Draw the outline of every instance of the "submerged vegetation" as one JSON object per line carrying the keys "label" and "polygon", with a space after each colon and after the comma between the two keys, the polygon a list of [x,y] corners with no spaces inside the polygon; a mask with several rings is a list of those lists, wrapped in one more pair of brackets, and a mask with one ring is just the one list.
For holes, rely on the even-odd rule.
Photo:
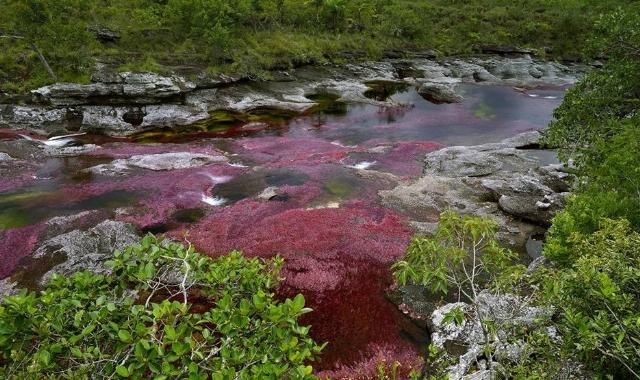
{"label": "submerged vegetation", "polygon": [[143,70],[161,72],[173,70],[196,71],[207,68],[211,72],[230,72],[242,75],[268,75],[267,70],[283,69],[302,64],[346,61],[402,55],[403,51],[432,49],[441,55],[463,54],[479,52],[482,45],[518,45],[531,48],[541,56],[577,59],[595,54],[588,51],[587,41],[597,35],[593,25],[601,15],[629,2],[621,0],[610,1],[584,0],[537,0],[529,1],[485,0],[460,1],[440,0],[421,1],[401,0],[168,0],[114,0],[108,1],[86,0],[1,0],[0,5],[0,83],[4,91],[24,89],[55,81],[87,81],[96,61],[119,65],[121,70]]}
{"label": "submerged vegetation", "polygon": [[312,378],[309,362],[323,349],[308,337],[309,327],[299,325],[297,319],[309,311],[302,295],[281,301],[274,298],[273,289],[278,284],[282,259],[275,258],[265,262],[255,258],[249,259],[236,252],[214,259],[199,254],[190,246],[158,240],[149,234],[137,245],[115,254],[109,265],[113,274],[107,275],[81,272],[68,277],[55,275],[41,291],[24,293],[6,298],[0,306],[0,377],[5,379],[50,378],[87,379],[91,378],[226,379],[282,378],[297,379]]}

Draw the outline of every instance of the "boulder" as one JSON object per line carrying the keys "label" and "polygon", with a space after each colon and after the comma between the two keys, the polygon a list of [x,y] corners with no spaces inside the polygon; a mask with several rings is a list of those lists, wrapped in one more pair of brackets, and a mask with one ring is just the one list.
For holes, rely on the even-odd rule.
{"label": "boulder", "polygon": [[522,219],[547,226],[551,225],[551,222],[556,213],[564,207],[565,202],[565,198],[568,193],[560,193],[562,194],[545,195],[541,200],[539,196],[533,195],[502,195],[498,202],[500,209],[509,214]]}
{"label": "boulder", "polygon": [[453,86],[437,83],[423,83],[418,89],[418,93],[425,99],[432,103],[436,104],[459,103],[463,101],[463,97],[455,92]]}
{"label": "boulder", "polygon": [[[523,328],[531,329],[542,328],[548,324],[553,310],[528,305],[525,298],[510,294],[495,294],[485,290],[478,294],[474,306],[463,302],[450,303],[440,307],[433,312],[430,318],[429,323],[432,344],[445,351],[448,358],[452,359],[455,363],[446,369],[449,380],[474,379],[490,379],[495,378],[495,370],[501,363],[516,362],[520,359],[524,352],[525,343],[521,340],[512,341],[514,337],[514,333]],[[466,317],[460,325],[445,321],[445,315],[455,309],[461,309]],[[493,334],[486,334],[481,325],[481,318],[492,320],[498,330]],[[495,354],[488,359],[485,354],[488,345]],[[555,336],[555,330],[550,326],[552,330],[546,329],[551,336]]]}
{"label": "boulder", "polygon": [[122,175],[126,174],[136,168],[158,171],[165,171],[198,167],[214,163],[226,162],[228,159],[222,155],[212,155],[199,153],[183,152],[172,152],[166,153],[141,155],[137,155],[124,159],[117,159],[108,164],[103,164],[91,167],[88,170],[96,174],[109,176]]}
{"label": "boulder", "polygon": [[425,159],[425,163],[424,174],[443,175],[449,177],[480,177],[492,174],[500,170],[503,166],[503,162],[496,156],[495,152],[483,152],[472,147],[456,146],[442,149],[427,155]]}
{"label": "boulder", "polygon": [[385,204],[410,215],[414,226],[418,226],[435,222],[441,212],[450,209],[462,213],[492,217],[499,225],[498,239],[503,243],[517,249],[523,249],[531,234],[544,232],[544,228],[561,208],[571,186],[572,178],[561,165],[551,165],[541,166],[537,159],[528,155],[526,150],[515,148],[537,146],[540,136],[539,132],[528,132],[499,142],[473,146],[452,146],[425,155],[423,176],[411,182],[402,184],[391,190],[383,190],[380,194]]}
{"label": "boulder", "polygon": [[18,289],[17,284],[14,282],[9,278],[4,278],[6,279],[0,280],[0,303],[2,302],[5,297],[10,296],[17,294],[19,290]]}
{"label": "boulder", "polygon": [[94,34],[97,40],[103,43],[115,43],[120,40],[121,36],[118,32],[103,26],[92,26],[87,29]]}
{"label": "boulder", "polygon": [[31,92],[34,102],[57,106],[100,104],[116,105],[121,104],[155,104],[175,99],[195,89],[195,84],[187,81],[180,77],[166,77],[153,73],[143,73],[123,72],[115,75],[100,77],[103,81],[89,84],[59,83],[39,88]]}
{"label": "boulder", "polygon": [[46,240],[35,252],[33,256],[34,260],[41,260],[51,262],[62,261],[48,270],[43,276],[40,282],[45,283],[53,273],[68,275],[78,271],[87,270],[98,273],[108,273],[109,269],[104,264],[112,255],[115,250],[121,250],[137,242],[139,238],[133,226],[125,223],[111,220],[107,220],[87,230],[75,230]]}

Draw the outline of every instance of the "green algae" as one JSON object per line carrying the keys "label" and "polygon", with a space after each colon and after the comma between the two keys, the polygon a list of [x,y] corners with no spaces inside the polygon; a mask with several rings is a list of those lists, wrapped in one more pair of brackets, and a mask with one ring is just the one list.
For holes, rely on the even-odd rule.
{"label": "green algae", "polygon": [[327,180],[324,184],[324,189],[331,195],[339,198],[343,198],[349,196],[354,190],[354,185],[353,180],[345,176],[339,176]]}
{"label": "green algae", "polygon": [[28,190],[23,192],[16,192],[4,194],[0,194],[0,230],[19,228],[34,224],[52,217],[67,215],[88,210],[101,209],[113,209],[130,205],[138,199],[138,195],[133,192],[121,190],[112,191],[79,201],[64,204],[60,193],[35,190]]}
{"label": "green algae", "polygon": [[245,112],[231,110],[217,110],[209,112],[209,117],[203,120],[188,125],[182,126],[154,128],[146,129],[136,133],[131,136],[132,140],[139,143],[145,143],[168,142],[180,140],[183,136],[202,134],[224,135],[229,133],[233,136],[233,131],[239,131],[242,126],[251,123],[264,123],[269,127],[286,125],[290,120],[299,115],[296,111],[282,109],[271,107],[259,107]]}
{"label": "green algae", "polygon": [[175,211],[171,216],[171,219],[178,223],[185,223],[189,224],[197,222],[201,219],[206,215],[206,210],[202,208],[190,208],[188,209],[183,209]]}
{"label": "green algae", "polygon": [[495,118],[496,116],[494,109],[492,107],[485,103],[481,103],[475,108],[474,113],[474,115],[478,118],[484,120],[491,120]]}

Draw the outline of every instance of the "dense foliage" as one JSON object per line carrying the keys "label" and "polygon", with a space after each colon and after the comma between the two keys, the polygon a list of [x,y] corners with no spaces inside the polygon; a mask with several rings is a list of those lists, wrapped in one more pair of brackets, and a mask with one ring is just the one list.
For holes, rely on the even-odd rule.
{"label": "dense foliage", "polygon": [[[37,47],[44,55],[60,80],[84,81],[97,60],[123,65],[123,69],[169,70],[196,66],[245,74],[257,74],[269,69],[285,68],[298,64],[357,58],[380,58],[386,51],[434,49],[445,55],[476,52],[481,44],[506,44],[527,46],[538,50],[540,55],[551,54],[556,57],[578,58],[587,53],[585,41],[594,36],[593,24],[601,15],[629,2],[624,0],[603,1],[595,0],[473,0],[469,1],[449,0],[206,0],[0,0],[0,35],[20,38],[0,38],[0,82],[3,90],[26,88],[52,81],[33,47]],[[100,43],[95,39],[96,30],[106,28],[116,31],[121,37],[113,42]]]}
{"label": "dense foliage", "polygon": [[565,339],[559,351],[543,345],[540,351],[557,353],[554,357],[576,355],[585,366],[597,374],[623,378],[640,378],[640,258],[640,141],[640,6],[635,4],[602,19],[597,25],[602,31],[602,38],[594,41],[596,48],[605,50],[611,59],[603,69],[592,73],[568,93],[562,105],[555,113],[556,121],[551,124],[547,140],[560,149],[562,159],[574,166],[579,179],[575,194],[564,211],[556,217],[545,246],[545,256],[550,259],[552,265],[540,280],[545,290],[544,302],[559,308],[558,323]]}
{"label": "dense foliage", "polygon": [[569,248],[572,261],[566,268],[553,268],[540,274],[541,282],[545,288],[544,302],[558,308],[560,316],[558,326],[563,337],[564,351],[576,356],[589,368],[599,373],[612,375],[616,378],[638,377],[640,373],[640,233],[633,231],[625,220],[601,220],[601,229],[589,236],[576,232],[571,236]]}
{"label": "dense foliage", "polygon": [[321,349],[308,336],[309,328],[296,323],[299,316],[310,311],[301,295],[281,302],[275,299],[272,290],[277,283],[282,260],[278,258],[266,262],[245,258],[238,251],[214,260],[196,253],[192,248],[146,236],[140,244],[116,253],[110,264],[114,274],[105,276],[83,271],[70,277],[55,276],[42,291],[25,293],[5,299],[0,306],[0,377],[7,379],[64,378],[80,379],[85,378],[228,379],[282,378],[297,379],[312,378],[312,368],[307,364]]}

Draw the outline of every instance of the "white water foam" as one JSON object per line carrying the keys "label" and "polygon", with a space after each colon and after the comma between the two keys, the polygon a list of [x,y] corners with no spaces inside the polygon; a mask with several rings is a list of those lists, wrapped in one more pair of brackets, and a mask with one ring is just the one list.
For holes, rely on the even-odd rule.
{"label": "white water foam", "polygon": [[363,161],[353,165],[348,165],[348,167],[349,167],[360,170],[366,170],[376,164],[376,161]]}
{"label": "white water foam", "polygon": [[204,194],[202,194],[202,196],[201,200],[205,203],[212,206],[220,206],[226,203],[227,201],[226,199],[219,197],[211,197]]}

